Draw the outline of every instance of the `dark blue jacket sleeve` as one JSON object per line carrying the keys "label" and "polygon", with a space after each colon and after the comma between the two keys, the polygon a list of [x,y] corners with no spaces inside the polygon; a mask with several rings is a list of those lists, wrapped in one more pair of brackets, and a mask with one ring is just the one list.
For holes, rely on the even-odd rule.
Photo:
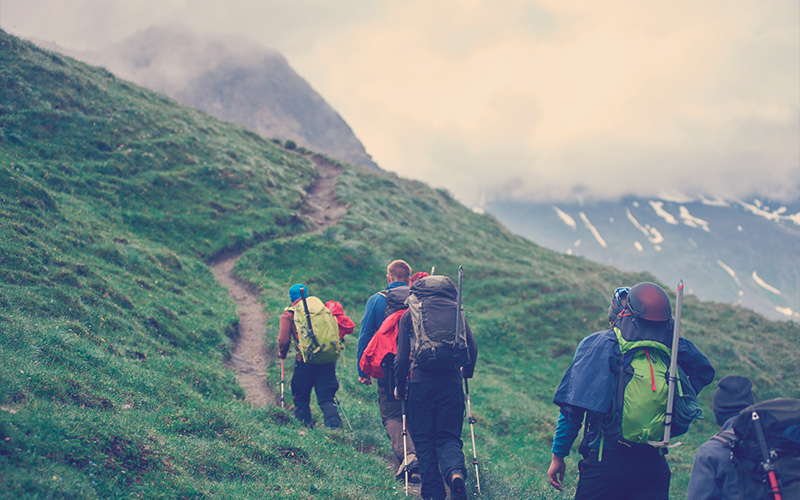
{"label": "dark blue jacket sleeve", "polygon": [[595,333],[584,339],[579,345],[572,362],[556,391],[553,401],[558,406],[568,405],[588,411],[607,413],[611,410],[616,386],[616,375],[619,369],[618,364],[620,357],[619,345],[613,332],[607,330]]}
{"label": "dark blue jacket sleeve", "polygon": [[715,370],[705,355],[690,341],[684,338],[679,338],[678,363],[685,373],[697,394],[714,380]]}

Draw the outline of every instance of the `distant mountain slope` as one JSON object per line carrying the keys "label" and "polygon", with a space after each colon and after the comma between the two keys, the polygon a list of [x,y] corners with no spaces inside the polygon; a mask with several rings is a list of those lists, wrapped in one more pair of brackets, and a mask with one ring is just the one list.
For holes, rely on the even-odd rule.
{"label": "distant mountain slope", "polygon": [[683,278],[691,292],[704,299],[742,305],[774,319],[800,319],[800,203],[783,204],[767,200],[717,200],[675,201],[629,198],[618,202],[531,204],[512,202],[493,202],[487,209],[515,232],[551,249],[584,257],[629,271],[649,271],[665,283],[674,283]]}
{"label": "distant mountain slope", "polygon": [[374,168],[378,168],[346,122],[304,79],[293,70],[281,54],[242,37],[197,35],[177,25],[150,27],[121,42],[94,52],[75,52],[43,42],[39,43],[93,64],[105,66],[119,76],[167,95],[186,105],[199,109],[223,120],[242,124],[269,138],[295,141],[297,145],[321,152],[342,160]]}

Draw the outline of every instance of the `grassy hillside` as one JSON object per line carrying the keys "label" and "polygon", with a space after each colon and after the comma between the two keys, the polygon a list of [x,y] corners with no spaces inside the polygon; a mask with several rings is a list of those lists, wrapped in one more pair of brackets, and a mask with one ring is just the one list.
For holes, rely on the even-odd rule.
{"label": "grassy hillside", "polygon": [[[305,191],[318,173],[307,159],[241,127],[222,122],[116,78],[111,73],[41,50],[0,30],[0,416],[0,492],[20,498],[400,498],[404,493],[385,468],[390,451],[378,417],[373,388],[357,384],[352,346],[339,366],[340,395],[355,433],[298,427],[289,413],[275,408],[255,409],[247,406],[231,372],[224,368],[238,320],[233,302],[213,278],[207,262],[226,251],[246,251],[235,269],[240,277],[260,287],[270,324],[264,338],[273,348],[278,316],[289,284],[303,280],[313,294],[339,300],[357,322],[369,295],[383,286],[385,264],[393,258],[406,258],[414,268],[453,275],[459,265],[465,266],[465,305],[481,351],[475,380],[470,384],[485,498],[558,498],[544,478],[557,411],[549,400],[581,337],[603,326],[610,293],[616,286],[648,279],[545,250],[509,233],[490,217],[472,213],[443,192],[417,182],[344,164],[336,193],[349,204],[349,213],[336,225],[313,235],[301,215]],[[750,311],[685,298],[683,331],[710,356],[720,376],[739,372],[755,379],[758,398],[800,395],[797,325],[770,322]],[[688,444],[669,455],[674,474],[672,497],[682,498],[695,447],[714,431],[710,422],[701,422],[682,440]],[[279,365],[268,365],[268,378],[278,390]],[[713,387],[700,396],[708,414]]]}

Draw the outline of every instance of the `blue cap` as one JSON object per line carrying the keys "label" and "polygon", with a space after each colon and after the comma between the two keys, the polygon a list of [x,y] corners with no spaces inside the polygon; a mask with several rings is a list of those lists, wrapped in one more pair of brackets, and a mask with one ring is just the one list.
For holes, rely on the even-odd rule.
{"label": "blue cap", "polygon": [[302,284],[294,284],[289,291],[289,296],[292,303],[301,298],[301,290],[303,290],[306,296],[308,296],[307,288]]}

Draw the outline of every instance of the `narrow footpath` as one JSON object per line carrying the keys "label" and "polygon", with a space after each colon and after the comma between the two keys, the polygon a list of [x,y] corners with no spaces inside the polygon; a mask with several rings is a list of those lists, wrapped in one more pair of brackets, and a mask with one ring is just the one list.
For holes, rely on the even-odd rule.
{"label": "narrow footpath", "polygon": [[[227,367],[235,372],[239,384],[245,392],[245,401],[256,407],[262,407],[269,404],[276,404],[277,400],[266,379],[266,362],[275,357],[275,353],[269,352],[264,341],[264,336],[268,319],[258,298],[260,292],[249,284],[235,277],[233,271],[236,261],[242,254],[231,254],[222,257],[211,264],[213,274],[218,282],[228,290],[238,309],[239,323],[235,346]],[[306,156],[319,168],[320,176],[308,190],[304,203],[303,215],[315,224],[314,232],[320,232],[328,226],[336,223],[347,211],[347,204],[335,198],[336,179],[342,171],[341,167],[320,155]]]}

